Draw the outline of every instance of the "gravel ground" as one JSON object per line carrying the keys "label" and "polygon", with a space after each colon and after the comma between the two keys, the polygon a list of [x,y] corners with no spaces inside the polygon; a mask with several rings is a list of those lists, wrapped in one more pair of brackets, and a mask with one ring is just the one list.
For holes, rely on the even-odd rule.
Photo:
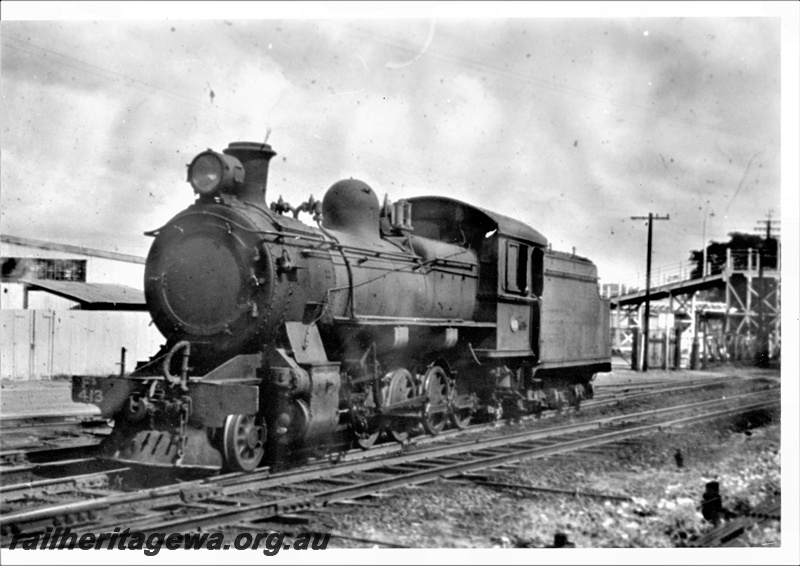
{"label": "gravel ground", "polygon": [[[780,410],[751,414],[748,419],[732,418],[681,429],[661,431],[619,447],[596,449],[587,454],[553,457],[529,461],[514,472],[486,472],[491,481],[540,487],[574,489],[631,497],[630,502],[484,486],[443,480],[411,489],[400,490],[380,499],[380,505],[362,507],[356,512],[329,516],[309,527],[417,548],[484,548],[545,547],[552,544],[556,532],[565,533],[577,548],[671,548],[684,546],[713,527],[700,514],[699,506],[707,481],[719,480],[724,506],[734,514],[749,510],[766,499],[780,496]],[[780,522],[753,529],[739,540],[746,546],[781,546]],[[332,547],[351,547],[346,540],[333,540]],[[682,466],[677,466],[676,451],[681,450]],[[565,414],[551,422],[576,418]],[[678,404],[678,398],[667,404]]]}
{"label": "gravel ground", "polygon": [[[773,412],[748,423],[730,421],[694,426],[686,430],[662,431],[618,450],[601,450],[589,455],[555,457],[531,461],[515,472],[487,472],[493,481],[532,486],[577,489],[632,497],[632,502],[614,501],[442,481],[411,489],[399,490],[351,513],[322,515],[319,523],[303,526],[303,530],[334,531],[373,540],[389,541],[415,548],[459,548],[480,549],[520,547],[542,547],[552,544],[556,532],[565,533],[577,548],[661,548],[683,546],[711,528],[698,511],[706,481],[719,480],[725,506],[738,513],[780,493],[780,416]],[[56,411],[61,398],[65,407],[75,407],[69,399],[69,385],[65,382],[2,382],[3,414],[36,408]],[[652,370],[645,375],[620,368],[597,377],[595,384],[632,384],[671,380],[678,382],[710,377],[740,375],[780,381],[780,372],[728,366],[709,371],[674,371]],[[749,531],[740,541],[751,546],[781,544],[780,522]],[[543,422],[548,427],[621,411],[621,406],[583,414],[568,413]],[[719,390],[693,394],[693,401],[719,395]],[[348,548],[349,544],[342,539],[332,539],[330,547]],[[663,402],[668,405],[681,403],[680,396],[670,396]],[[636,401],[638,410],[652,408],[652,402]],[[675,451],[680,450],[684,467],[677,468]]]}
{"label": "gravel ground", "polygon": [[[687,434],[664,432],[648,437],[651,442],[627,454],[612,453],[585,458],[550,458],[534,462],[524,471],[492,475],[492,481],[547,487],[557,487],[631,496],[632,502],[614,502],[593,498],[531,493],[527,491],[439,482],[387,498],[381,506],[338,517],[323,527],[370,539],[394,542],[417,548],[545,547],[551,543],[556,532],[564,532],[577,547],[681,547],[712,528],[700,515],[698,507],[707,481],[717,480],[722,485],[723,504],[732,511],[750,509],[766,498],[780,495],[780,425],[771,425],[752,432],[750,436],[703,427]],[[742,544],[780,546],[780,523],[747,532]],[[694,442],[707,447],[696,461],[689,460],[681,470],[676,467],[670,454],[672,447]]]}

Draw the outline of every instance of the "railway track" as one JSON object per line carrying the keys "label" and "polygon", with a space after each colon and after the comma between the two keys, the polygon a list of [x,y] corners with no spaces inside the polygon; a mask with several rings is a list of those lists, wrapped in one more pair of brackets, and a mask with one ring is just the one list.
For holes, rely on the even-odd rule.
{"label": "railway track", "polygon": [[689,546],[696,547],[731,547],[740,546],[737,539],[749,529],[759,524],[768,523],[781,520],[781,500],[767,500],[742,516],[736,518],[710,531],[691,543]]}
{"label": "railway track", "polygon": [[78,415],[14,415],[0,417],[0,428],[3,432],[0,443],[0,466],[17,466],[27,464],[39,464],[80,457],[82,451],[97,444],[110,430],[108,421],[97,416],[82,414]]}
{"label": "railway track", "polygon": [[681,383],[667,382],[651,385],[645,384],[621,387],[610,387],[607,385],[602,388],[599,388],[592,400],[584,403],[583,406],[590,407],[594,403],[605,401],[611,398],[622,400],[623,399],[628,400],[651,395],[656,393],[660,394],[678,392],[685,392],[718,386],[723,386],[731,383],[731,378],[721,378],[717,379],[707,379]]}
{"label": "railway track", "polygon": [[620,381],[604,383],[602,387],[607,389],[637,387],[662,386],[669,386],[679,384],[694,384],[722,380],[720,379],[729,380],[732,378],[738,379],[742,376],[730,375],[721,376],[720,374],[708,375],[702,375],[688,379],[649,379],[640,377],[642,374],[632,372],[634,377],[629,378],[635,381],[627,382]]}
{"label": "railway track", "polygon": [[8,546],[12,536],[43,532],[49,527],[70,526],[73,531],[104,532],[118,527],[145,532],[160,532],[228,527],[265,530],[265,524],[314,512],[321,512],[393,489],[425,483],[441,478],[457,478],[469,473],[508,465],[515,462],[609,444],[648,434],[661,428],[685,426],[697,422],[760,409],[779,407],[780,398],[776,391],[766,390],[661,409],[604,418],[582,423],[506,434],[486,439],[465,441],[456,437],[426,448],[417,446],[386,456],[365,457],[361,460],[313,464],[301,469],[277,473],[261,470],[248,474],[229,474],[129,493],[114,493],[107,489],[92,489],[92,499],[6,512],[0,519],[2,530],[1,546]]}
{"label": "railway track", "polygon": [[595,388],[596,393],[601,391],[606,393],[626,391],[642,391],[658,389],[669,389],[677,387],[690,387],[706,385],[717,383],[728,383],[733,379],[751,379],[753,378],[729,377],[709,377],[682,381],[670,380],[663,380],[647,382],[625,383],[607,383]]}
{"label": "railway track", "polygon": [[6,476],[6,471],[13,467],[27,467],[32,469],[41,465],[54,464],[80,458],[89,458],[100,442],[100,438],[87,439],[80,442],[70,442],[61,446],[17,449],[0,452],[0,485],[7,483]]}
{"label": "railway track", "polygon": [[14,500],[10,494],[17,493],[24,493],[28,499],[35,497],[37,492],[36,486],[60,481],[66,484],[78,477],[89,473],[101,473],[110,471],[122,467],[116,463],[97,459],[89,455],[84,457],[62,460],[56,462],[44,464],[15,466],[4,468],[0,474],[0,496],[5,502]]}
{"label": "railway track", "polygon": [[71,428],[75,427],[84,428],[90,428],[107,426],[107,421],[99,416],[91,414],[81,413],[79,414],[25,414],[5,415],[0,418],[0,427],[7,432],[46,427],[49,429],[56,428]]}
{"label": "railway track", "polygon": [[[38,483],[43,480],[53,481],[60,478],[67,487],[72,480],[72,476],[80,476],[90,472],[113,470],[116,466],[94,460],[94,454],[103,432],[94,438],[84,438],[77,444],[73,439],[66,446],[11,450],[0,452],[0,486],[5,486],[9,493],[25,492],[30,500],[37,497],[37,486],[48,486],[41,496],[51,497],[51,489],[47,483]],[[730,379],[714,379],[685,381],[676,386],[674,382],[664,382],[654,386],[642,385],[631,390],[607,392],[603,386],[593,400],[582,403],[583,412],[613,405],[622,401],[643,398],[657,394],[682,393],[730,382]],[[467,430],[448,430],[436,436],[422,436],[410,439],[410,445],[422,446],[455,437],[482,432],[494,427],[494,423],[472,424]],[[344,455],[350,460],[389,454],[397,450],[397,443],[389,442],[377,445],[367,452],[355,449]],[[550,411],[536,417],[527,415],[522,421],[551,417],[559,413]],[[117,476],[114,482],[119,483],[121,477]],[[127,486],[130,481],[123,481]]]}
{"label": "railway track", "polygon": [[105,466],[105,470],[90,472],[86,470],[95,467],[99,467],[96,460],[77,460],[68,463],[69,466],[76,465],[84,468],[82,473],[75,473],[67,476],[0,486],[0,498],[4,503],[18,501],[23,501],[28,505],[50,501],[54,501],[65,494],[77,492],[90,495],[96,489],[106,489],[121,482],[118,478],[131,469],[120,466]]}
{"label": "railway track", "polygon": [[[57,445],[57,441],[47,440],[46,447],[40,444],[10,449],[0,450],[0,485],[5,485],[14,480],[6,479],[6,470],[11,467],[28,467],[32,472],[39,465],[55,463],[85,457],[91,457],[93,449],[110,430],[107,421],[98,417],[87,417],[65,416],[60,420],[55,416],[50,415],[42,417],[37,415],[28,427],[25,423],[29,417],[22,416],[4,417],[0,423],[4,431],[13,432],[26,429],[34,430],[49,423],[56,427],[82,431],[87,434],[79,438],[64,438],[62,446]],[[650,395],[677,392],[685,392],[731,382],[731,378],[707,378],[682,382],[664,381],[652,384],[641,384],[621,386],[617,384],[598,386],[593,400],[583,402],[581,406],[584,410],[605,406],[613,402],[646,397]],[[471,431],[479,431],[487,425],[476,424],[467,428]],[[437,439],[443,436],[459,434],[460,431],[453,430],[440,434]],[[425,441],[423,436],[411,442]]]}

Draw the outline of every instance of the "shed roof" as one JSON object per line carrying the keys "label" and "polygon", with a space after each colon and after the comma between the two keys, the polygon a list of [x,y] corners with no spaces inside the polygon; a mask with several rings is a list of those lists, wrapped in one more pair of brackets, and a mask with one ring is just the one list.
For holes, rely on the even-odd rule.
{"label": "shed roof", "polygon": [[144,257],[101,250],[68,244],[52,242],[4,234],[0,234],[0,242],[15,245],[40,249],[51,251],[57,251],[89,257],[95,257],[136,264],[145,264],[146,261]]}
{"label": "shed roof", "polygon": [[80,303],[80,308],[86,310],[146,310],[146,304],[143,291],[122,285],[78,282],[70,281],[35,280],[23,280],[30,290],[40,290],[52,293],[58,296]]}

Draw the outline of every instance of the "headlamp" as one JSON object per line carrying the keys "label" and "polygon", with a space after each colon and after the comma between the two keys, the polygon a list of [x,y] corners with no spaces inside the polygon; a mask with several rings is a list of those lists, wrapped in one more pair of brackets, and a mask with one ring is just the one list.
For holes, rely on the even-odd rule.
{"label": "headlamp", "polygon": [[230,191],[243,182],[244,178],[244,169],[240,161],[234,157],[208,150],[195,157],[188,167],[188,180],[197,194],[201,196],[210,196],[222,192]]}

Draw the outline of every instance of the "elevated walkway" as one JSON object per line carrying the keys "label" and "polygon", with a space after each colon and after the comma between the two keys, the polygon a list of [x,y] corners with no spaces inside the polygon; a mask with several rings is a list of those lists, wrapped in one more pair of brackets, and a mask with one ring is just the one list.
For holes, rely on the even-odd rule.
{"label": "elevated walkway", "polygon": [[[678,368],[683,353],[696,359],[698,351],[687,353],[685,344],[688,339],[690,350],[712,351],[724,361],[739,360],[751,355],[757,350],[757,341],[762,340],[769,344],[770,355],[774,357],[780,354],[780,328],[781,284],[780,257],[761,256],[756,250],[732,253],[729,249],[725,264],[712,266],[711,273],[702,277],[690,278],[667,275],[666,282],[652,285],[649,294],[651,319],[649,323],[651,346],[661,343],[667,346],[659,347],[662,365],[666,366],[671,359]],[[607,295],[611,304],[615,351],[629,353],[633,366],[637,368],[637,359],[644,355],[636,349],[648,297],[644,284]],[[704,300],[697,299],[700,292],[709,292]]]}
{"label": "elevated walkway", "polygon": [[[655,286],[650,289],[650,300],[655,301],[663,299],[667,299],[673,296],[692,294],[698,291],[702,291],[717,288],[724,288],[727,282],[728,273],[719,273],[698,279],[689,279]],[[637,306],[644,303],[646,298],[645,290],[638,290],[613,297],[610,297],[612,309],[631,305]]]}

